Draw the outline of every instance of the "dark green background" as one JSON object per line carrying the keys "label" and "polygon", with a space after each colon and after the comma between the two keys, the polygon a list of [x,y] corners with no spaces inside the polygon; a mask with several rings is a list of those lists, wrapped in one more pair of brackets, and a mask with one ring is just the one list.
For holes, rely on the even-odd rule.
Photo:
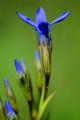
{"label": "dark green background", "polygon": [[25,107],[25,99],[20,89],[17,84],[16,79],[16,73],[14,65],[14,59],[16,58],[20,61],[23,57],[25,61],[25,62],[29,68],[31,74],[34,91],[35,95],[36,89],[35,80],[34,51],[36,50],[37,44],[36,34],[33,31],[32,27],[31,27],[19,19],[16,14],[16,10],[28,16],[34,20],[35,22],[35,15],[37,8],[37,7],[41,6],[43,7],[45,11],[47,16],[47,20],[50,22],[58,17],[62,12],[67,11],[65,10],[70,11],[70,14],[68,18],[60,23],[53,25],[51,32],[53,45],[52,62],[52,71],[49,90],[49,94],[54,90],[58,91],[55,97],[50,103],[47,108],[47,113],[49,110],[51,114],[50,119],[51,120],[80,120],[80,0],[0,0],[0,96],[2,96],[2,99],[5,100],[5,92],[3,79],[8,78],[13,89],[14,89],[17,99],[21,115],[21,120],[25,120],[25,116],[29,116],[28,111],[28,107],[29,106]]}

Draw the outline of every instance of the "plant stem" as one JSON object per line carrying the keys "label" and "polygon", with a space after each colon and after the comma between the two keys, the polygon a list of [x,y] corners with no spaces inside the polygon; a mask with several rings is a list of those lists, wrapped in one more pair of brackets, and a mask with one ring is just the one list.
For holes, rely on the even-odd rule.
{"label": "plant stem", "polygon": [[46,99],[49,86],[50,74],[49,76],[45,76],[45,82],[46,80],[45,85],[45,94],[44,99]]}

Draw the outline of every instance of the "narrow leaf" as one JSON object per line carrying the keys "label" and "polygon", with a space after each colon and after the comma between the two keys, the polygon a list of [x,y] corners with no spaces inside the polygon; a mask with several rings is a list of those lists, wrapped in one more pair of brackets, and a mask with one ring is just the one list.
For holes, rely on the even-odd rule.
{"label": "narrow leaf", "polygon": [[41,96],[39,106],[39,112],[43,104],[45,92],[45,87],[43,87]]}
{"label": "narrow leaf", "polygon": [[56,93],[56,91],[54,92],[47,98],[43,104],[41,102],[40,110],[39,108],[38,120],[40,120],[48,104],[54,96]]}

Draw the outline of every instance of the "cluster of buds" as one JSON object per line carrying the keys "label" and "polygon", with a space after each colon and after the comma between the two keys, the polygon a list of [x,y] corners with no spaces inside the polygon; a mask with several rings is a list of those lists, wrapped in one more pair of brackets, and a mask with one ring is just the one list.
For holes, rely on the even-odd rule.
{"label": "cluster of buds", "polygon": [[[31,115],[30,120],[41,120],[43,116],[43,114],[45,110],[47,105],[53,97],[54,96],[56,92],[55,91],[49,96],[47,96],[47,90],[48,92],[50,78],[51,72],[51,64],[52,48],[52,42],[50,33],[51,27],[52,25],[61,21],[65,19],[69,14],[69,12],[65,12],[60,15],[57,19],[49,23],[46,20],[46,16],[44,11],[41,7],[37,9],[36,16],[36,23],[26,16],[18,12],[15,13],[25,22],[29,24],[34,27],[36,32],[37,32],[38,44],[37,49],[35,53],[35,68],[36,74],[37,88],[39,92],[39,100],[36,109],[35,100],[33,95],[33,91],[31,79],[29,71],[24,62],[24,60],[23,60],[19,63],[17,59],[14,60],[14,62],[17,74],[16,81],[17,79],[18,84],[22,91],[29,106],[30,114]],[[7,98],[7,99],[5,102],[5,108],[2,102],[1,97],[0,100],[0,120],[20,120],[19,114],[18,107],[15,95],[11,87],[10,86],[9,82],[6,78],[4,81],[4,82]]]}

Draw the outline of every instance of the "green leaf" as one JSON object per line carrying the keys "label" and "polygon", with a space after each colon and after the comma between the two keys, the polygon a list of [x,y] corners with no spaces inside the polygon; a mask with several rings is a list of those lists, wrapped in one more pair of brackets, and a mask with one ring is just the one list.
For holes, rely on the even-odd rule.
{"label": "green leaf", "polygon": [[41,101],[40,106],[38,115],[38,119],[36,120],[40,120],[48,104],[54,96],[56,93],[56,91],[54,92],[43,102],[43,95],[41,100],[40,103]]}

